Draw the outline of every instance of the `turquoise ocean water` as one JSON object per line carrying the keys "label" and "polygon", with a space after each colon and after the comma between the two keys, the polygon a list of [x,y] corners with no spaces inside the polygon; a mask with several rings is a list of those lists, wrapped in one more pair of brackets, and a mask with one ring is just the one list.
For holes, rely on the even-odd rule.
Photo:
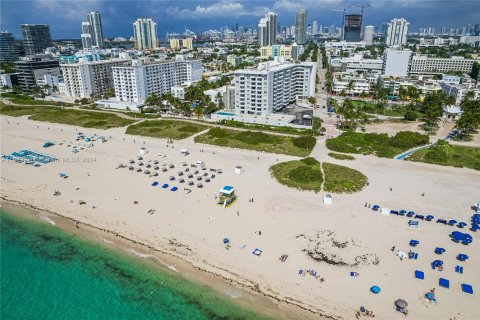
{"label": "turquoise ocean water", "polygon": [[171,276],[166,272],[130,257],[88,241],[76,237],[48,224],[29,220],[7,213],[4,209],[0,209],[1,242],[0,261],[0,319],[134,319],[263,319],[264,317],[235,305],[220,293],[178,277]]}

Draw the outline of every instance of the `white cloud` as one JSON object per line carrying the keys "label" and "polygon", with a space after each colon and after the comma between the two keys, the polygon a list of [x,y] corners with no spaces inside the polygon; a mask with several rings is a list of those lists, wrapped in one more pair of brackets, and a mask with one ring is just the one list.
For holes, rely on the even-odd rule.
{"label": "white cloud", "polygon": [[64,19],[72,19],[76,20],[83,19],[86,14],[91,11],[96,7],[101,4],[100,0],[77,1],[73,1],[39,0],[34,0],[33,6],[38,10],[43,13],[50,13],[58,15],[59,18]]}
{"label": "white cloud", "polygon": [[274,3],[273,9],[279,11],[287,11],[292,12],[297,11],[300,9],[310,9],[330,7],[341,4],[344,0],[279,0]]}
{"label": "white cloud", "polygon": [[222,17],[257,16],[264,15],[269,9],[268,7],[260,6],[256,6],[248,10],[244,5],[239,2],[235,2],[227,0],[222,0],[206,6],[198,5],[193,9],[182,9],[177,6],[173,7],[167,7],[166,13],[178,19],[194,19],[207,18]]}

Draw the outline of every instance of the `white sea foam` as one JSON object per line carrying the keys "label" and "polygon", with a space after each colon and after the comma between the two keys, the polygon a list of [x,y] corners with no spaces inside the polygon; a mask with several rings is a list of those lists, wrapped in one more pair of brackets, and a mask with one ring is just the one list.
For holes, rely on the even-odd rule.
{"label": "white sea foam", "polygon": [[137,256],[142,258],[146,258],[153,257],[153,256],[149,254],[145,254],[137,251],[133,249],[130,248],[125,250],[129,251],[128,252],[132,253]]}
{"label": "white sea foam", "polygon": [[100,237],[103,241],[107,243],[112,244],[113,242],[102,237]]}
{"label": "white sea foam", "polygon": [[48,217],[44,216],[40,216],[39,218],[51,224],[52,225],[56,225],[56,224],[53,220]]}

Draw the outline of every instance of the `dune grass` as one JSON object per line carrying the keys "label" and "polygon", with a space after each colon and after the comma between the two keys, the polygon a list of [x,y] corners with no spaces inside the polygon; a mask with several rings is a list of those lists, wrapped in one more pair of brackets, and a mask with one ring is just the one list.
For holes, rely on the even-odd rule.
{"label": "dune grass", "polygon": [[301,160],[295,160],[276,164],[271,167],[270,170],[273,176],[282,184],[301,190],[305,190],[320,191],[323,180],[323,176],[320,167],[320,162],[312,158],[305,158]]}
{"label": "dune grass", "polygon": [[16,106],[4,104],[3,102],[0,102],[0,114],[3,115],[11,116],[16,117],[28,115],[31,115],[40,111],[42,107],[28,106]]}
{"label": "dune grass", "polygon": [[218,128],[212,128],[206,133],[199,136],[195,137],[195,142],[228,147],[262,151],[271,153],[284,154],[304,157],[310,154],[316,142],[316,138],[309,136],[305,136],[293,137],[274,135],[256,131],[240,131]]}
{"label": "dune grass", "polygon": [[432,148],[418,150],[410,156],[404,159],[410,161],[421,162],[446,166],[458,167],[462,168],[463,167],[469,168],[480,171],[480,148],[454,145],[452,145],[444,141],[440,141],[431,147]]}
{"label": "dune grass", "polygon": [[[289,187],[295,188],[299,190],[309,190],[317,192],[322,190],[322,182],[324,191],[336,193],[350,193],[357,192],[363,189],[368,181],[367,177],[358,171],[344,166],[328,163],[319,163],[316,159],[308,157],[301,160],[296,160],[275,164],[270,169],[273,177],[280,183]],[[323,168],[323,175],[321,170]]]}
{"label": "dune grass", "polygon": [[325,177],[324,190],[325,191],[336,193],[351,193],[360,191],[364,188],[368,181],[367,177],[359,171],[343,166],[324,162],[322,165]]}
{"label": "dune grass", "polygon": [[368,155],[371,154],[380,157],[392,158],[396,155],[415,147],[428,144],[430,138],[426,135],[423,135],[419,133],[408,131],[404,131],[398,132],[395,136],[390,137],[386,134],[368,133],[349,132],[351,131],[342,133],[339,137],[327,140],[326,145],[328,149],[336,152],[360,154]]}
{"label": "dune grass", "polygon": [[127,134],[145,136],[161,138],[167,138],[179,140],[184,139],[209,128],[204,125],[184,121],[174,120],[147,120],[136,124],[129,126],[126,131]]}
{"label": "dune grass", "polygon": [[340,160],[355,160],[355,157],[345,154],[336,153],[332,152],[331,151],[328,155],[333,158]]}

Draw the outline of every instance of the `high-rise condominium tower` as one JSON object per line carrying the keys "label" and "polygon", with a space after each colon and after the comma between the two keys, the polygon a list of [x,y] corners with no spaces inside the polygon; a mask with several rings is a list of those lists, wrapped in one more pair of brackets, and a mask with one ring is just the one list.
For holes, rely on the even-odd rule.
{"label": "high-rise condominium tower", "polygon": [[298,11],[296,15],[295,28],[295,42],[298,44],[304,44],[306,41],[307,21],[308,10],[304,9],[303,9]]}
{"label": "high-rise condominium tower", "polygon": [[404,19],[399,19],[395,18],[390,21],[387,25],[387,29],[385,37],[385,44],[388,46],[399,46],[407,44],[407,35],[409,26],[409,22]]}
{"label": "high-rise condominium tower", "polygon": [[96,11],[95,11],[88,14],[87,15],[87,22],[89,22],[91,30],[91,35],[93,46],[98,46],[96,47],[102,48],[103,46],[103,31],[100,12]]}
{"label": "high-rise condominium tower", "polygon": [[142,19],[138,18],[133,24],[135,41],[135,48],[139,50],[146,49],[158,48],[157,25],[151,18],[146,19]]}
{"label": "high-rise condominium tower", "polygon": [[275,44],[276,40],[277,30],[277,14],[274,12],[268,12],[265,17],[261,19],[258,25],[258,33],[257,31],[260,46],[266,46]]}
{"label": "high-rise condominium tower", "polygon": [[20,25],[22,31],[24,48],[27,55],[30,55],[43,53],[44,49],[52,46],[52,44],[49,27],[48,25],[26,24]]}

